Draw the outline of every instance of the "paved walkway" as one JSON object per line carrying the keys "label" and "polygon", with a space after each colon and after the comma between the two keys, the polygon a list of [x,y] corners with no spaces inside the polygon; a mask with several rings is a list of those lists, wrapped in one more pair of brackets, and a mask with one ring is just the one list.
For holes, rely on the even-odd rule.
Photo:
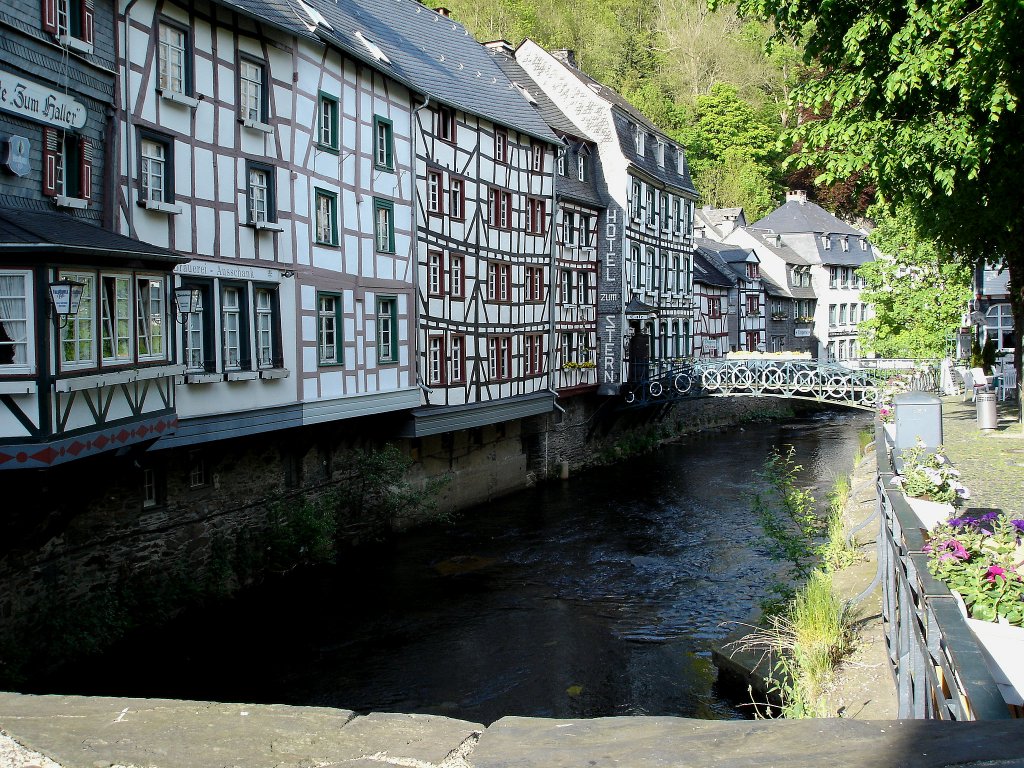
{"label": "paved walkway", "polygon": [[967,508],[999,508],[1008,513],[1024,513],[1024,432],[1021,424],[1017,422],[1017,403],[1010,401],[997,404],[997,430],[978,430],[975,404],[968,399],[966,403],[958,396],[942,398],[943,422],[943,439],[948,457],[961,472],[961,479],[971,492],[971,499],[966,503]]}

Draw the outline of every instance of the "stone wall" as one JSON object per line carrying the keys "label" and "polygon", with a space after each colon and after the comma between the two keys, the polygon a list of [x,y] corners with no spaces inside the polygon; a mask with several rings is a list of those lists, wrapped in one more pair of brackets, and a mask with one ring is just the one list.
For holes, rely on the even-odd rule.
{"label": "stone wall", "polygon": [[[616,461],[687,433],[791,414],[789,402],[774,399],[720,398],[698,400],[658,409],[617,410],[615,400],[581,395],[560,403],[565,412],[417,439],[390,439],[401,426],[395,417],[383,416],[244,438],[196,448],[93,457],[42,472],[8,474],[0,536],[0,639],[39,618],[40,607],[74,609],[83,635],[117,631],[120,622],[137,619],[141,599],[151,599],[157,616],[164,616],[188,600],[233,589],[270,571],[292,565],[279,559],[298,555],[287,549],[267,555],[282,524],[282,511],[308,506],[344,487],[351,475],[353,451],[392,442],[415,462],[405,478],[414,486],[445,476],[434,515],[445,515],[586,466]],[[158,504],[146,507],[141,499],[145,468],[158,480]],[[424,521],[413,515],[392,521],[399,530]],[[365,536],[365,528],[349,524],[342,533],[351,539]],[[145,595],[125,595],[125,585],[144,587]]]}

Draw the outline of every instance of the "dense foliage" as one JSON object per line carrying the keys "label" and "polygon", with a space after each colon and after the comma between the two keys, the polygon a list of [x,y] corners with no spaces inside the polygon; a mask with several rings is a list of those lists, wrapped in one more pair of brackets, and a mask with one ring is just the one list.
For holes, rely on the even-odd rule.
{"label": "dense foliage", "polygon": [[937,358],[945,357],[948,337],[958,328],[970,294],[970,270],[963,262],[952,258],[932,241],[921,238],[910,216],[901,212],[894,215],[882,215],[870,238],[885,256],[860,268],[857,273],[866,280],[867,288],[861,298],[874,306],[874,316],[859,324],[862,348],[867,352],[875,352],[884,357]]}
{"label": "dense foliage", "polygon": [[[823,181],[854,178],[874,185],[885,203],[901,206],[912,216],[921,235],[936,241],[967,264],[1005,259],[1010,275],[1013,312],[1018,329],[1024,326],[1024,252],[1017,246],[1024,233],[1024,196],[1017,175],[1024,159],[1024,118],[1019,105],[1024,82],[1024,3],[988,0],[938,0],[925,4],[904,0],[883,4],[839,0],[823,4],[814,0],[738,0],[741,14],[773,21],[780,36],[804,33],[806,61],[816,63],[821,76],[803,79],[792,97],[818,117],[799,123],[793,136],[801,145],[800,163],[820,169]],[[1016,335],[1016,360],[1021,361],[1021,334]]]}

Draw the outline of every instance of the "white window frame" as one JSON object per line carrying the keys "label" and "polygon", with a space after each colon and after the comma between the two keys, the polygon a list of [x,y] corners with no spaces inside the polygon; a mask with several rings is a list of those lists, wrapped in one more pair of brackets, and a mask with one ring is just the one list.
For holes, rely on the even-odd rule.
{"label": "white window frame", "polygon": [[[13,349],[12,362],[0,364],[0,374],[5,375],[31,373],[35,371],[34,303],[33,299],[34,281],[32,272],[27,270],[0,269],[0,323],[4,324],[4,334],[12,340],[4,343],[4,347]],[[21,284],[20,292],[16,285]]]}
{"label": "white window frame", "polygon": [[[97,352],[95,299],[96,273],[90,272],[60,271],[59,278],[83,283],[84,287],[78,313],[68,318],[67,323],[61,330],[60,335],[61,341],[59,355],[61,370],[72,370],[97,367]],[[70,358],[66,356],[66,347],[69,343],[74,346],[75,354]]]}
{"label": "white window frame", "polygon": [[255,286],[254,291],[254,303],[256,350],[256,367],[260,369],[273,368],[275,363],[274,332],[275,315],[274,308],[274,292],[271,288]]}

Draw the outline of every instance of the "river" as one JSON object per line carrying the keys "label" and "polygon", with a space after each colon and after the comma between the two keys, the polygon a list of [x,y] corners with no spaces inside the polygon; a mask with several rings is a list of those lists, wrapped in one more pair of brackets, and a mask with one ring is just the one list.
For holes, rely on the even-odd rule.
{"label": "river", "polygon": [[413,531],[388,546],[352,554],[341,565],[291,575],[212,608],[192,611],[159,631],[135,635],[100,658],[48,685],[56,692],[322,705],[356,710],[430,713],[489,723],[505,715],[560,717],[647,715],[729,718],[743,716],[716,692],[709,645],[752,616],[779,566],[766,555],[759,526],[750,512],[750,496],[760,486],[755,474],[772,446],[795,445],[805,480],[824,496],[836,475],[850,470],[865,416],[838,412],[699,435],[620,464],[543,485],[468,511],[454,526]]}

